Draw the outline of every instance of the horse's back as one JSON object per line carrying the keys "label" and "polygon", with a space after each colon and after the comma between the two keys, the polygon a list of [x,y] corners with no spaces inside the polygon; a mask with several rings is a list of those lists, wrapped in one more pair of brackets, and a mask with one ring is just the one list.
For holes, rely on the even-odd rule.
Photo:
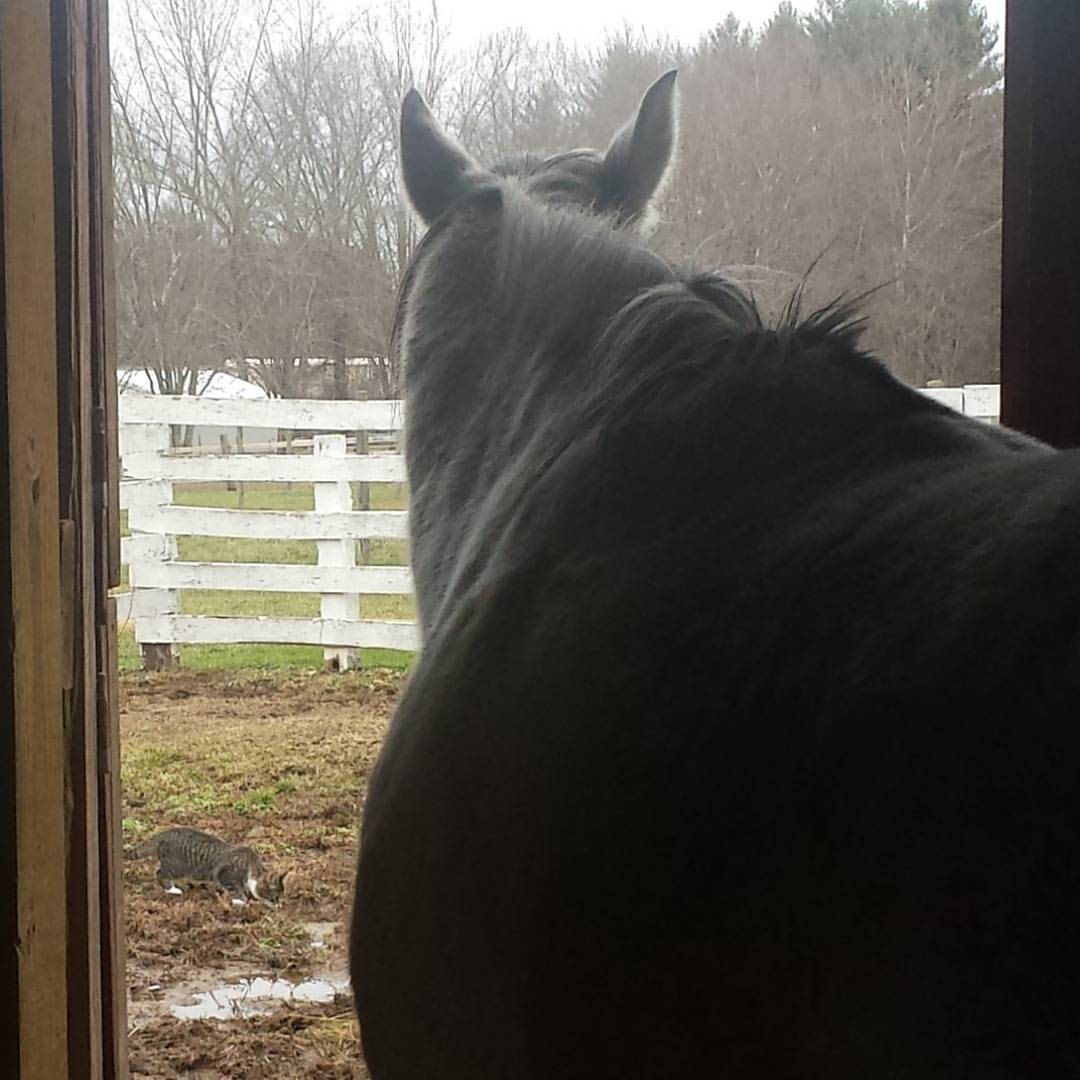
{"label": "horse's back", "polygon": [[[663,1076],[969,1078],[1080,1074],[1080,1010],[1072,990],[1080,954],[1074,909],[1080,883],[1080,728],[1075,721],[1080,682],[1080,468],[1074,455],[974,453],[941,467],[852,470],[852,486],[809,483],[764,519],[753,516],[770,502],[748,482],[744,499],[687,508],[673,521],[633,506],[633,496],[582,476],[572,500],[557,469],[536,485],[529,520],[507,519],[482,579],[445,607],[403,700],[369,797],[352,947],[368,1055],[378,1078]],[[679,507],[677,491],[636,491]],[[556,507],[538,524],[535,505]]]}

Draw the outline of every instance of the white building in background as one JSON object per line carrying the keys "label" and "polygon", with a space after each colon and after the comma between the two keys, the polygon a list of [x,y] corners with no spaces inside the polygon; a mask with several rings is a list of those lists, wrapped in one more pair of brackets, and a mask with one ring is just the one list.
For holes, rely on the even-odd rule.
{"label": "white building in background", "polygon": [[[249,447],[276,442],[278,438],[278,429],[237,426],[194,426],[191,435],[191,447],[220,452],[225,448],[234,453],[240,446]],[[267,399],[268,395],[260,386],[226,372],[218,371],[199,376],[199,396],[213,399],[238,401]],[[158,392],[149,373],[143,369],[121,369],[116,373],[119,394],[148,395]]]}
{"label": "white building in background", "polygon": [[[241,400],[253,400],[264,399],[268,396],[262,388],[253,383],[223,371],[209,371],[198,375],[198,395],[212,398]],[[117,373],[118,390],[122,393],[128,392],[148,394],[160,392],[146,369],[119,369]]]}

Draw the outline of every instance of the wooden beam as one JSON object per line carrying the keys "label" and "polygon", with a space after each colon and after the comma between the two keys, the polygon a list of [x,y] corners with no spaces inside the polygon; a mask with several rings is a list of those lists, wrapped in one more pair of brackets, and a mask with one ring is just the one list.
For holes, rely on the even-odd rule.
{"label": "wooden beam", "polygon": [[59,414],[67,419],[60,429],[60,503],[63,520],[60,587],[64,616],[64,653],[69,676],[65,682],[65,728],[67,739],[66,804],[68,808],[67,883],[68,1036],[70,1061],[79,1063],[79,1075],[86,1080],[103,1080],[102,928],[98,797],[99,791],[97,688],[96,577],[92,465],[93,432],[91,271],[88,76],[89,59],[85,39],[90,0],[51,0],[52,30],[55,240]]}
{"label": "wooden beam", "polygon": [[[15,776],[16,760],[14,669],[9,659],[11,646],[6,629],[14,624],[12,587],[13,577],[11,533],[3,528],[0,532],[0,643],[4,647],[0,659],[0,773],[10,789],[10,778]],[[0,890],[0,985],[12,1037],[0,1042],[0,1075],[14,1076],[18,1074],[20,1041],[19,959],[17,950],[8,946],[19,939],[17,889],[10,887]],[[8,365],[6,335],[3,169],[0,155],[0,454],[9,452],[10,443],[8,390],[6,374]],[[0,798],[0,866],[16,867],[18,855],[18,831],[14,798]],[[0,467],[0,514],[10,514],[11,477],[8,469]]]}
{"label": "wooden beam", "polygon": [[1080,444],[1080,227],[1080,65],[1076,64],[1075,44],[1080,41],[1080,4],[1075,0],[1008,0],[1006,30],[1005,137],[1003,209],[1002,379],[1002,421],[1061,447]]}
{"label": "wooden beam", "polygon": [[88,167],[89,302],[92,319],[90,360],[92,391],[91,501],[86,510],[93,515],[92,549],[96,555],[95,604],[99,801],[100,916],[103,1073],[112,1080],[128,1077],[126,944],[122,875],[122,821],[116,604],[108,591],[121,583],[117,382],[115,369],[114,224],[108,0],[86,0],[86,100]]}
{"label": "wooden beam", "polygon": [[122,817],[120,739],[118,718],[117,682],[118,658],[115,599],[106,597],[105,617],[99,630],[102,670],[99,675],[99,713],[103,735],[100,758],[102,788],[99,803],[99,822],[103,845],[101,881],[102,937],[104,1074],[111,1080],[122,1080],[128,1076],[126,989],[126,945],[120,836]]}
{"label": "wooden beam", "polygon": [[64,520],[60,583],[65,622],[67,772],[68,842],[67,882],[69,1058],[79,1080],[100,1080],[127,1075],[125,951],[120,866],[121,827],[116,699],[115,608],[107,593],[118,577],[119,536],[116,446],[116,390],[112,356],[112,206],[106,0],[52,0],[53,107],[59,416],[66,418],[60,429],[60,507]]}
{"label": "wooden beam", "polygon": [[11,621],[0,630],[7,638],[0,663],[9,667],[12,712],[3,718],[13,747],[12,771],[0,786],[3,818],[14,820],[15,862],[7,867],[10,888],[16,892],[15,940],[5,940],[3,949],[15,951],[18,1005],[17,1049],[19,1080],[55,1080],[69,1075],[67,1034],[63,684],[65,665],[58,653],[61,641],[58,395],[51,100],[52,34],[50,6],[37,0],[5,0],[0,6],[0,168],[3,204],[3,380],[5,384],[7,503],[0,511],[10,522],[6,589]]}

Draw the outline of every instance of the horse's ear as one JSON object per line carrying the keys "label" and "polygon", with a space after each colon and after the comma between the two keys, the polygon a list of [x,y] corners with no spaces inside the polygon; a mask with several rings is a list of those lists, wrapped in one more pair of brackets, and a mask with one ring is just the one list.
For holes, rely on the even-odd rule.
{"label": "horse's ear", "polygon": [[605,191],[605,209],[617,212],[624,218],[632,218],[641,213],[661,185],[672,159],[676,133],[676,109],[675,86],[677,71],[671,70],[660,77],[646,92],[633,119],[626,124],[614,138],[605,155],[603,170]]}
{"label": "horse's ear", "polygon": [[476,171],[475,163],[442,130],[419,93],[412,88],[403,101],[401,119],[401,139],[402,171],[407,193],[415,209],[427,224],[431,223],[468,190]]}

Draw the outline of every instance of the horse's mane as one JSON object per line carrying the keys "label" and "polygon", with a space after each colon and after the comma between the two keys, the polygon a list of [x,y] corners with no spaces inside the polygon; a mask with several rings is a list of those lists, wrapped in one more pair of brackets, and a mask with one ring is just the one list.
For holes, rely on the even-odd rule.
{"label": "horse's mane", "polygon": [[642,291],[631,297],[608,327],[597,350],[622,357],[638,352],[660,357],[666,352],[715,347],[725,352],[740,341],[751,337],[758,344],[772,344],[787,353],[825,346],[865,359],[870,357],[857,345],[866,323],[862,310],[863,296],[837,298],[804,316],[802,312],[802,286],[793,294],[776,323],[767,324],[752,293],[719,270],[699,272],[677,272],[673,280]]}
{"label": "horse's mane", "polygon": [[842,384],[853,415],[865,409],[880,415],[896,409],[949,413],[943,406],[896,381],[877,357],[861,348],[859,341],[866,324],[861,309],[865,296],[840,297],[804,315],[802,288],[796,291],[777,319],[769,323],[763,316],[752,294],[719,271],[687,272],[675,270],[671,279],[636,292],[611,318],[593,348],[589,365],[595,413],[615,413],[609,419],[617,426],[650,409],[667,414],[676,423],[676,417],[729,410],[735,386],[766,404],[769,413],[797,399],[801,408],[831,410],[836,387]]}
{"label": "horse's mane", "polygon": [[852,378],[864,377],[894,405],[921,400],[934,412],[936,404],[900,388],[878,360],[858,346],[865,323],[860,307],[866,296],[840,297],[804,315],[804,285],[798,287],[776,321],[766,322],[751,292],[719,271],[695,272],[676,267],[647,246],[631,230],[613,227],[611,219],[589,212],[578,197],[577,186],[586,191],[598,164],[589,153],[572,153],[541,161],[525,158],[496,170],[492,177],[434,222],[418,246],[402,282],[391,347],[399,350],[404,313],[420,267],[446,232],[465,220],[461,227],[470,230],[498,217],[498,227],[491,230],[495,288],[485,304],[494,305],[505,330],[530,323],[518,342],[535,340],[555,358],[572,352],[596,403],[618,404],[625,413],[647,396],[666,393],[673,380],[689,380],[703,390],[712,384],[719,391],[731,368],[752,360],[765,380],[775,383],[792,364],[843,364]]}

